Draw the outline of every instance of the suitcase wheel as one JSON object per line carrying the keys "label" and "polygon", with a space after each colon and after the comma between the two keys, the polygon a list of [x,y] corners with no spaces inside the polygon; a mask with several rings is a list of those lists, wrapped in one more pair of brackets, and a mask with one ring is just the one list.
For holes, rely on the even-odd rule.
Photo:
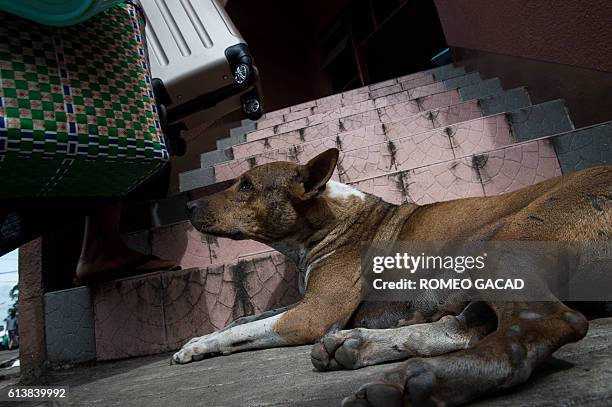
{"label": "suitcase wheel", "polygon": [[175,138],[174,137],[169,139],[169,148],[171,155],[181,157],[185,155],[187,149],[186,142],[184,139],[179,137]]}
{"label": "suitcase wheel", "polygon": [[261,101],[257,98],[253,97],[254,98],[247,98],[243,100],[242,104],[242,108],[248,119],[252,120],[256,120],[260,119],[263,115],[263,109]]}
{"label": "suitcase wheel", "polygon": [[240,63],[235,67],[233,76],[236,83],[239,85],[247,84],[252,82],[253,68],[249,65],[245,63]]}
{"label": "suitcase wheel", "polygon": [[181,132],[187,130],[185,124],[181,122],[167,124],[161,128],[166,136],[166,144],[168,149],[171,156],[183,156],[186,152],[186,144],[185,140],[181,138]]}

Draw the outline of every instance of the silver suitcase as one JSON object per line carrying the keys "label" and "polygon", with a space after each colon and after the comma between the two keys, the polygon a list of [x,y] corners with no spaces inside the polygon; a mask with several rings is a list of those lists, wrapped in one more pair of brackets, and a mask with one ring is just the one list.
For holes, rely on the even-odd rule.
{"label": "silver suitcase", "polygon": [[166,134],[171,140],[180,137],[180,132],[218,118],[241,107],[249,119],[256,120],[263,115],[263,107],[254,85],[257,79],[257,72],[247,45],[223,8],[216,0],[139,0],[146,18],[147,46],[154,89],[160,111],[160,115]]}

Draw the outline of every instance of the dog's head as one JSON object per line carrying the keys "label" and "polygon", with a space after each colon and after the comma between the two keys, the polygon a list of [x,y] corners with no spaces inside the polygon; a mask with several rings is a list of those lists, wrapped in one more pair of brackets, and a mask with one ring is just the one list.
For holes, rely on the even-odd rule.
{"label": "dog's head", "polygon": [[304,225],[304,220],[300,214],[311,202],[321,194],[335,169],[339,153],[337,149],[330,149],[320,154],[304,165],[288,162],[274,162],[255,167],[238,177],[233,184],[223,191],[191,202],[187,205],[191,222],[195,228],[203,233],[235,239],[252,239],[266,243],[281,241],[288,236],[295,235]]}

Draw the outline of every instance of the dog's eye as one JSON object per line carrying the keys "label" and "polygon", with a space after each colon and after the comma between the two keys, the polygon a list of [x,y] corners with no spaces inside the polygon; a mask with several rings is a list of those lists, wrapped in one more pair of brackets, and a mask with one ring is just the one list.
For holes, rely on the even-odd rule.
{"label": "dog's eye", "polygon": [[239,191],[242,192],[249,192],[253,189],[253,185],[250,181],[246,180],[244,180],[240,183],[239,187]]}

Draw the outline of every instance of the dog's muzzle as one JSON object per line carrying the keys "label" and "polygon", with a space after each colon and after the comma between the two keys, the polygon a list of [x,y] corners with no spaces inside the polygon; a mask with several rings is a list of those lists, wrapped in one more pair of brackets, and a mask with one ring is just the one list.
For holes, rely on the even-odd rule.
{"label": "dog's muzzle", "polygon": [[196,229],[201,231],[205,227],[210,223],[210,215],[207,210],[202,210],[201,204],[197,201],[191,201],[186,204],[186,208],[189,220]]}

